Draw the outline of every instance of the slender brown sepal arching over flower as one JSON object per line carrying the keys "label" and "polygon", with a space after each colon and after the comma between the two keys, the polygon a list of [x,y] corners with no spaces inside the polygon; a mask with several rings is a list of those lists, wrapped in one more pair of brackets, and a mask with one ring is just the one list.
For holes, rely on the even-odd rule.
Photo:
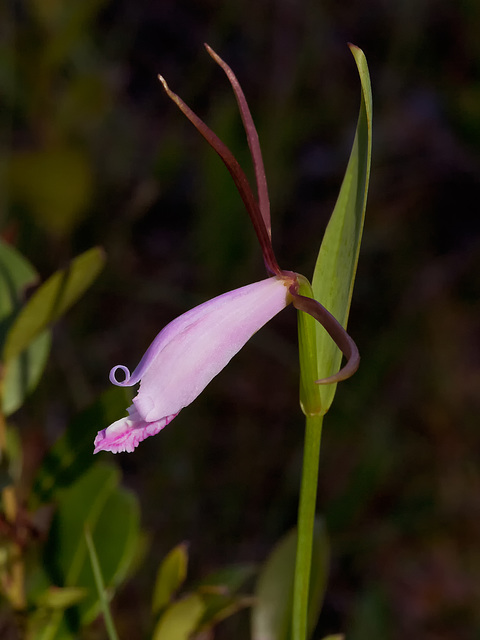
{"label": "slender brown sepal arching over flower", "polygon": [[348,362],[336,373],[326,378],[315,381],[318,384],[329,384],[336,383],[349,378],[357,371],[360,361],[360,356],[356,344],[344,328],[329,311],[314,299],[298,294],[298,283],[290,285],[289,291],[293,298],[292,302],[295,308],[310,315],[318,321],[325,329],[346,358]]}
{"label": "slender brown sepal arching over flower", "polygon": [[246,134],[254,167],[257,189],[259,208],[266,227],[269,234],[271,236],[270,204],[265,171],[262,154],[257,131],[243,91],[234,73],[227,63],[206,43],[204,45],[209,54],[225,72],[232,86],[237,102]]}
{"label": "slender brown sepal arching over flower", "polygon": [[327,309],[314,299],[298,294],[300,275],[281,270],[277,262],[271,241],[270,208],[264,166],[257,132],[243,92],[232,70],[209,46],[205,45],[208,52],[225,72],[233,88],[242,118],[254,166],[258,195],[258,202],[255,197],[245,174],[238,162],[229,149],[207,125],[185,104],[181,98],[170,90],[164,78],[160,75],[158,76],[167,94],[222,159],[232,177],[251,219],[261,247],[266,267],[268,272],[292,283],[289,289],[293,304],[297,309],[310,315],[322,325],[347,359],[346,365],[335,374],[315,382],[319,384],[332,384],[348,378],[353,375],[358,368],[360,359],[359,353],[355,343],[343,327]]}
{"label": "slender brown sepal arching over flower", "polygon": [[181,98],[170,90],[164,78],[160,74],[158,77],[168,95],[217,153],[225,164],[233,179],[250,217],[260,244],[267,270],[273,275],[281,275],[281,270],[276,260],[272,245],[270,236],[256,200],[246,176],[236,159],[228,148],[208,126],[185,104]]}

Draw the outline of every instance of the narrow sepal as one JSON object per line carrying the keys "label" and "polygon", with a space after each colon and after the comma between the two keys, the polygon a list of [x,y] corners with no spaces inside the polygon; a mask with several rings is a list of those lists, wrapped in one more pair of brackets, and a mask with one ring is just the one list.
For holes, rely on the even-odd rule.
{"label": "narrow sepal", "polygon": [[315,299],[305,296],[299,294],[297,285],[292,285],[289,289],[294,307],[310,315],[322,325],[346,358],[347,362],[338,372],[326,378],[315,380],[316,384],[330,384],[345,380],[352,376],[357,370],[359,366],[360,360],[358,349],[355,343],[344,328],[328,310]]}
{"label": "narrow sepal", "polygon": [[205,48],[209,54],[219,66],[223,69],[229,80],[233,89],[237,102],[246,134],[254,167],[257,189],[259,209],[268,233],[271,237],[271,229],[270,206],[266,177],[262,154],[257,131],[243,91],[234,73],[227,63],[205,42]]}
{"label": "narrow sepal", "polygon": [[186,104],[178,95],[171,91],[163,77],[159,75],[158,77],[170,99],[174,102],[221,158],[231,175],[252,222],[261,247],[266,267],[270,274],[275,275],[281,274],[273,249],[270,236],[256,200],[245,173],[232,153],[220,139]]}

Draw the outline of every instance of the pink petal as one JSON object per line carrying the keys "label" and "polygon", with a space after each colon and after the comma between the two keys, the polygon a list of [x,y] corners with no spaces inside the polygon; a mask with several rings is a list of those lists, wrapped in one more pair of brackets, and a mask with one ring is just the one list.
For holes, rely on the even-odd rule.
{"label": "pink petal", "polygon": [[122,382],[117,382],[114,375],[119,367],[112,369],[110,379],[117,384],[130,386],[141,380],[139,391],[133,402],[140,416],[148,422],[160,420],[165,416],[176,414],[184,407],[191,403],[244,345],[253,334],[289,303],[288,282],[280,278],[273,277],[229,292],[204,303],[182,315],[166,326],[156,337],[132,375]]}
{"label": "pink petal", "polygon": [[[112,383],[122,386],[131,386],[140,381],[139,391],[128,411],[129,415],[121,419],[99,432],[95,440],[95,451],[130,452],[144,439],[159,432],[178,414],[181,409],[191,403],[244,345],[252,335],[290,302],[291,297],[287,289],[291,283],[288,279],[273,277],[235,290],[217,297],[198,306],[174,320],[161,331],[150,346],[132,375],[126,367],[118,365],[109,372]],[[116,374],[119,369],[124,372],[125,378],[122,382],[116,379]]]}
{"label": "pink petal", "polygon": [[150,436],[155,435],[174,419],[176,415],[171,415],[154,422],[147,422],[141,418],[133,405],[128,410],[129,416],[122,418],[97,434],[94,442],[95,448],[94,453],[101,451],[109,451],[113,453],[124,452],[132,452],[140,442]]}

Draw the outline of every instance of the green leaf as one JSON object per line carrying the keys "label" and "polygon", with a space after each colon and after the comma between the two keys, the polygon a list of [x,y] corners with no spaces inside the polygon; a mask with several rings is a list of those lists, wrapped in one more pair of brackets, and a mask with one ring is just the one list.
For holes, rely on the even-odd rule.
{"label": "green leaf", "polygon": [[44,564],[52,582],[62,587],[79,587],[87,590],[87,597],[73,610],[67,610],[65,619],[57,619],[56,625],[66,624],[70,631],[75,631],[82,625],[90,623],[100,611],[100,602],[84,536],[84,526],[88,526],[99,558],[101,572],[107,589],[112,590],[124,579],[136,553],[139,534],[139,510],[136,498],[129,492],[117,486],[120,478],[118,470],[111,465],[97,463],[78,479],[76,483],[58,494],[58,507],[53,519],[48,539],[44,551]]}
{"label": "green leaf", "polygon": [[3,403],[3,411],[5,416],[9,416],[21,407],[25,399],[37,386],[41,378],[49,357],[51,346],[51,332],[48,330],[43,332],[34,340],[30,344],[20,355],[11,359],[5,366],[5,375],[3,383],[3,391],[2,395]]}
{"label": "green leaf", "polygon": [[252,604],[252,598],[241,595],[239,596],[235,595],[242,585],[256,573],[256,567],[252,564],[239,564],[226,567],[214,572],[201,582],[197,588],[197,592],[202,595],[205,605],[205,610],[200,624],[201,629],[206,629],[211,627],[215,624],[243,608]]}
{"label": "green leaf", "polygon": [[[26,288],[34,284],[38,279],[37,273],[31,264],[14,248],[0,241],[0,345],[2,350],[8,332],[15,320],[23,303]],[[27,394],[35,388],[41,376],[48,358],[51,342],[50,332],[46,331],[41,334],[20,357],[12,359],[5,368],[3,376],[2,395],[2,412],[7,416],[11,414],[21,406]]]}
{"label": "green leaf", "polygon": [[38,470],[30,497],[32,509],[38,508],[39,504],[51,501],[59,491],[71,485],[76,480],[89,468],[95,464],[97,459],[93,455],[93,442],[97,432],[115,421],[125,412],[125,408],[129,403],[129,392],[119,387],[112,387],[102,394],[92,405],[75,417],[65,432],[58,439],[47,453]]}
{"label": "green leaf", "polygon": [[3,352],[3,360],[7,363],[21,353],[38,336],[51,324],[60,318],[88,288],[97,277],[104,265],[105,259],[104,252],[98,248],[93,248],[74,259],[66,269],[58,271],[43,284],[39,288],[24,307],[8,333]]}
{"label": "green leaf", "polygon": [[[132,563],[136,554],[139,536],[140,519],[138,502],[134,494],[122,488],[116,488],[109,496],[97,521],[91,533],[99,559],[102,575],[107,589],[112,590],[124,581],[128,574]],[[94,620],[100,611],[101,607],[97,588],[93,588],[94,580],[90,561],[86,560],[77,580],[79,585],[89,585],[89,595],[78,607],[82,624],[88,624]]]}
{"label": "green leaf", "polygon": [[87,591],[83,588],[75,587],[60,588],[51,585],[47,590],[42,593],[35,603],[37,607],[52,609],[65,609],[79,603],[87,595]]}
{"label": "green leaf", "polygon": [[[346,171],[337,201],[322,242],[315,267],[312,284],[314,297],[324,305],[345,328],[347,323],[359,253],[364,220],[371,162],[372,128],[372,102],[370,81],[366,59],[362,51],[355,46],[349,45],[358,68],[361,82],[361,104],[354,141]],[[316,343],[316,379],[325,378],[338,371],[341,361],[341,353],[323,328],[312,319],[306,318],[300,330],[309,334],[302,340],[306,344]],[[336,385],[332,384],[320,387],[321,413],[327,412],[334,398]],[[302,370],[306,368],[305,359],[309,357],[308,353],[301,350],[300,354]],[[318,412],[318,406],[312,406],[313,413]],[[306,384],[314,385],[314,379],[310,379]],[[304,393],[304,397],[308,400],[310,393]],[[311,407],[302,407],[308,413]]]}
{"label": "green leaf", "polygon": [[188,546],[185,542],[177,546],[168,553],[159,568],[156,579],[152,604],[152,611],[155,615],[170,602],[173,596],[183,583],[186,577],[188,562]]}
{"label": "green leaf", "polygon": [[197,628],[204,611],[205,606],[201,597],[196,594],[192,594],[176,602],[169,607],[162,616],[153,633],[153,640],[189,640],[191,636]]}
{"label": "green leaf", "polygon": [[4,321],[13,313],[17,311],[21,303],[26,287],[30,286],[36,283],[38,279],[38,274],[31,264],[14,248],[0,240],[0,320],[3,334]]}
{"label": "green leaf", "polygon": [[[290,633],[292,610],[294,577],[297,541],[297,532],[295,528],[287,534],[277,543],[262,569],[255,590],[255,603],[252,610],[251,622],[252,640],[288,640]],[[319,615],[325,591],[328,569],[329,550],[327,537],[323,525],[317,523],[314,534],[308,610],[308,625],[309,635],[313,632]]]}
{"label": "green leaf", "polygon": [[85,539],[91,563],[92,570],[94,575],[101,608],[107,633],[110,640],[119,640],[109,605],[109,599],[101,571],[99,560],[90,531],[86,526],[84,530],[85,535]]}

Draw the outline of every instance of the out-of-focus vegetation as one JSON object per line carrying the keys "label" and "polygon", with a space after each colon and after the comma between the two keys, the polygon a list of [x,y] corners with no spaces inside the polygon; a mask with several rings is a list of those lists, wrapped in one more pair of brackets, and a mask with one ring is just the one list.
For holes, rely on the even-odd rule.
{"label": "out-of-focus vegetation", "polygon": [[[104,272],[84,297],[54,329],[51,355],[41,384],[9,421],[21,435],[24,454],[20,480],[25,498],[49,476],[42,456],[75,418],[82,433],[106,427],[107,410],[81,414],[108,386],[108,370],[117,362],[134,366],[158,330],[176,315],[208,297],[263,277],[261,258],[240,200],[223,165],[165,96],[155,76],[160,72],[247,165],[248,151],[234,99],[225,78],[204,53],[202,43],[207,40],[237,72],[258,126],[270,188],[275,243],[281,265],[311,274],[318,245],[334,203],[349,154],[358,108],[358,78],[346,42],[354,42],[366,52],[372,78],[375,120],[372,175],[365,232],[349,326],[361,349],[362,366],[354,378],[340,387],[324,431],[318,504],[330,536],[332,565],[317,637],[344,630],[350,640],[421,637],[425,640],[469,639],[480,633],[480,517],[480,350],[479,346],[480,234],[478,203],[480,192],[480,8],[474,0],[388,3],[372,2],[138,2],[98,0],[11,0],[0,5],[1,237],[28,257],[43,280],[87,248],[102,244],[108,257]],[[151,593],[161,558],[182,540],[189,540],[189,580],[198,582],[217,567],[236,562],[260,562],[295,521],[304,423],[299,409],[295,314],[289,309],[262,331],[197,400],[162,433],[142,444],[133,455],[102,456],[102,462],[121,466],[124,489],[115,488],[126,502],[134,493],[140,502],[146,556],[114,601],[113,612],[121,638],[142,638],[149,631]],[[248,616],[240,613],[219,625],[215,638],[247,638]],[[83,460],[87,444],[76,442]],[[1,609],[0,631],[8,619]]]}

